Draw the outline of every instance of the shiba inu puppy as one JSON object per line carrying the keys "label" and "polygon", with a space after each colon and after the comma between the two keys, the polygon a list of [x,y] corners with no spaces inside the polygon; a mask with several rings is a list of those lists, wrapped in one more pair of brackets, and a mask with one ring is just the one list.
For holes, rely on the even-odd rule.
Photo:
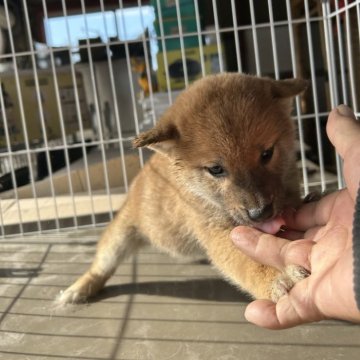
{"label": "shiba inu puppy", "polygon": [[115,218],[106,229],[98,245],[95,258],[89,270],[59,296],[58,303],[62,304],[83,301],[94,295],[101,289],[123,259],[149,243],[173,256],[192,256],[203,253],[226,279],[257,298],[271,299],[275,302],[306,274],[301,267],[289,266],[282,274],[277,270],[257,263],[243,254],[233,245],[229,235],[235,225],[257,226],[266,223],[276,232],[281,225],[281,214],[284,208],[297,206],[300,201],[294,144],[294,128],[290,115],[293,97],[306,89],[306,81],[298,79],[275,80],[234,73],[228,73],[206,77],[196,82],[181,94],[163,116],[153,129],[139,135],[134,142],[135,147],[148,147],[156,152],[133,181],[126,201]]}

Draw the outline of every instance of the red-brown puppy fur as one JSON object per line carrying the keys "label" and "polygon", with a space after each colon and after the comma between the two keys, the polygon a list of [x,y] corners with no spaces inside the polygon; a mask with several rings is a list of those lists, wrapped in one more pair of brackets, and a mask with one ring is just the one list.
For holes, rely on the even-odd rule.
{"label": "red-brown puppy fur", "polygon": [[91,268],[59,297],[59,303],[75,302],[86,299],[101,289],[123,259],[137,250],[143,245],[149,243],[175,256],[205,254],[216,268],[230,281],[256,298],[270,298],[275,301],[304,275],[298,267],[290,266],[283,275],[274,269],[258,264],[244,255],[232,244],[229,235],[234,226],[240,224],[252,225],[278,215],[286,206],[296,206],[299,201],[299,195],[294,146],[294,130],[290,115],[293,97],[305,89],[306,81],[294,79],[278,81],[246,75],[229,73],[207,77],[196,82],[180,95],[154,128],[138,136],[133,143],[138,147],[146,146],[156,151],[132,183],[126,202],[113,221],[106,229],[98,245],[97,252]]}

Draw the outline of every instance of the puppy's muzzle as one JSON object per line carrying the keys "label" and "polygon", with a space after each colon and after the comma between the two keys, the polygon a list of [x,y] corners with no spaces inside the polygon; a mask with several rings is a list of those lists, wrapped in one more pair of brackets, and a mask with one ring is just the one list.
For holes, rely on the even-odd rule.
{"label": "puppy's muzzle", "polygon": [[247,214],[250,220],[257,222],[266,220],[272,217],[274,213],[273,203],[270,203],[263,206],[247,209]]}

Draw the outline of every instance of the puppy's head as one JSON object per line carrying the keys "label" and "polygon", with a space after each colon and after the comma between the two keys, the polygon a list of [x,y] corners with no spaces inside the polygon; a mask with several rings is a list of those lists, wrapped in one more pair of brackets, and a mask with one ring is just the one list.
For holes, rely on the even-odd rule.
{"label": "puppy's head", "polygon": [[277,81],[267,78],[260,78],[247,75],[229,73],[207,77],[196,82],[180,95],[154,128],[138,136],[133,143],[137,147],[146,146],[168,157],[176,168],[179,184],[217,208],[235,224],[254,224],[278,215],[287,206],[293,206],[298,203],[299,196],[294,149],[294,129],[290,115],[293,97],[306,89],[306,80],[292,79]]}

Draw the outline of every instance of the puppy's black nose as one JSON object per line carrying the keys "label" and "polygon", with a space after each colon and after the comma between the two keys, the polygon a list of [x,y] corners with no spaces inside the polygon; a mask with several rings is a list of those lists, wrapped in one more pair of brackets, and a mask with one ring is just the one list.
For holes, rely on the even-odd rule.
{"label": "puppy's black nose", "polygon": [[261,207],[248,209],[247,212],[250,219],[254,221],[261,221],[265,220],[269,218],[273,215],[273,204],[271,203]]}

